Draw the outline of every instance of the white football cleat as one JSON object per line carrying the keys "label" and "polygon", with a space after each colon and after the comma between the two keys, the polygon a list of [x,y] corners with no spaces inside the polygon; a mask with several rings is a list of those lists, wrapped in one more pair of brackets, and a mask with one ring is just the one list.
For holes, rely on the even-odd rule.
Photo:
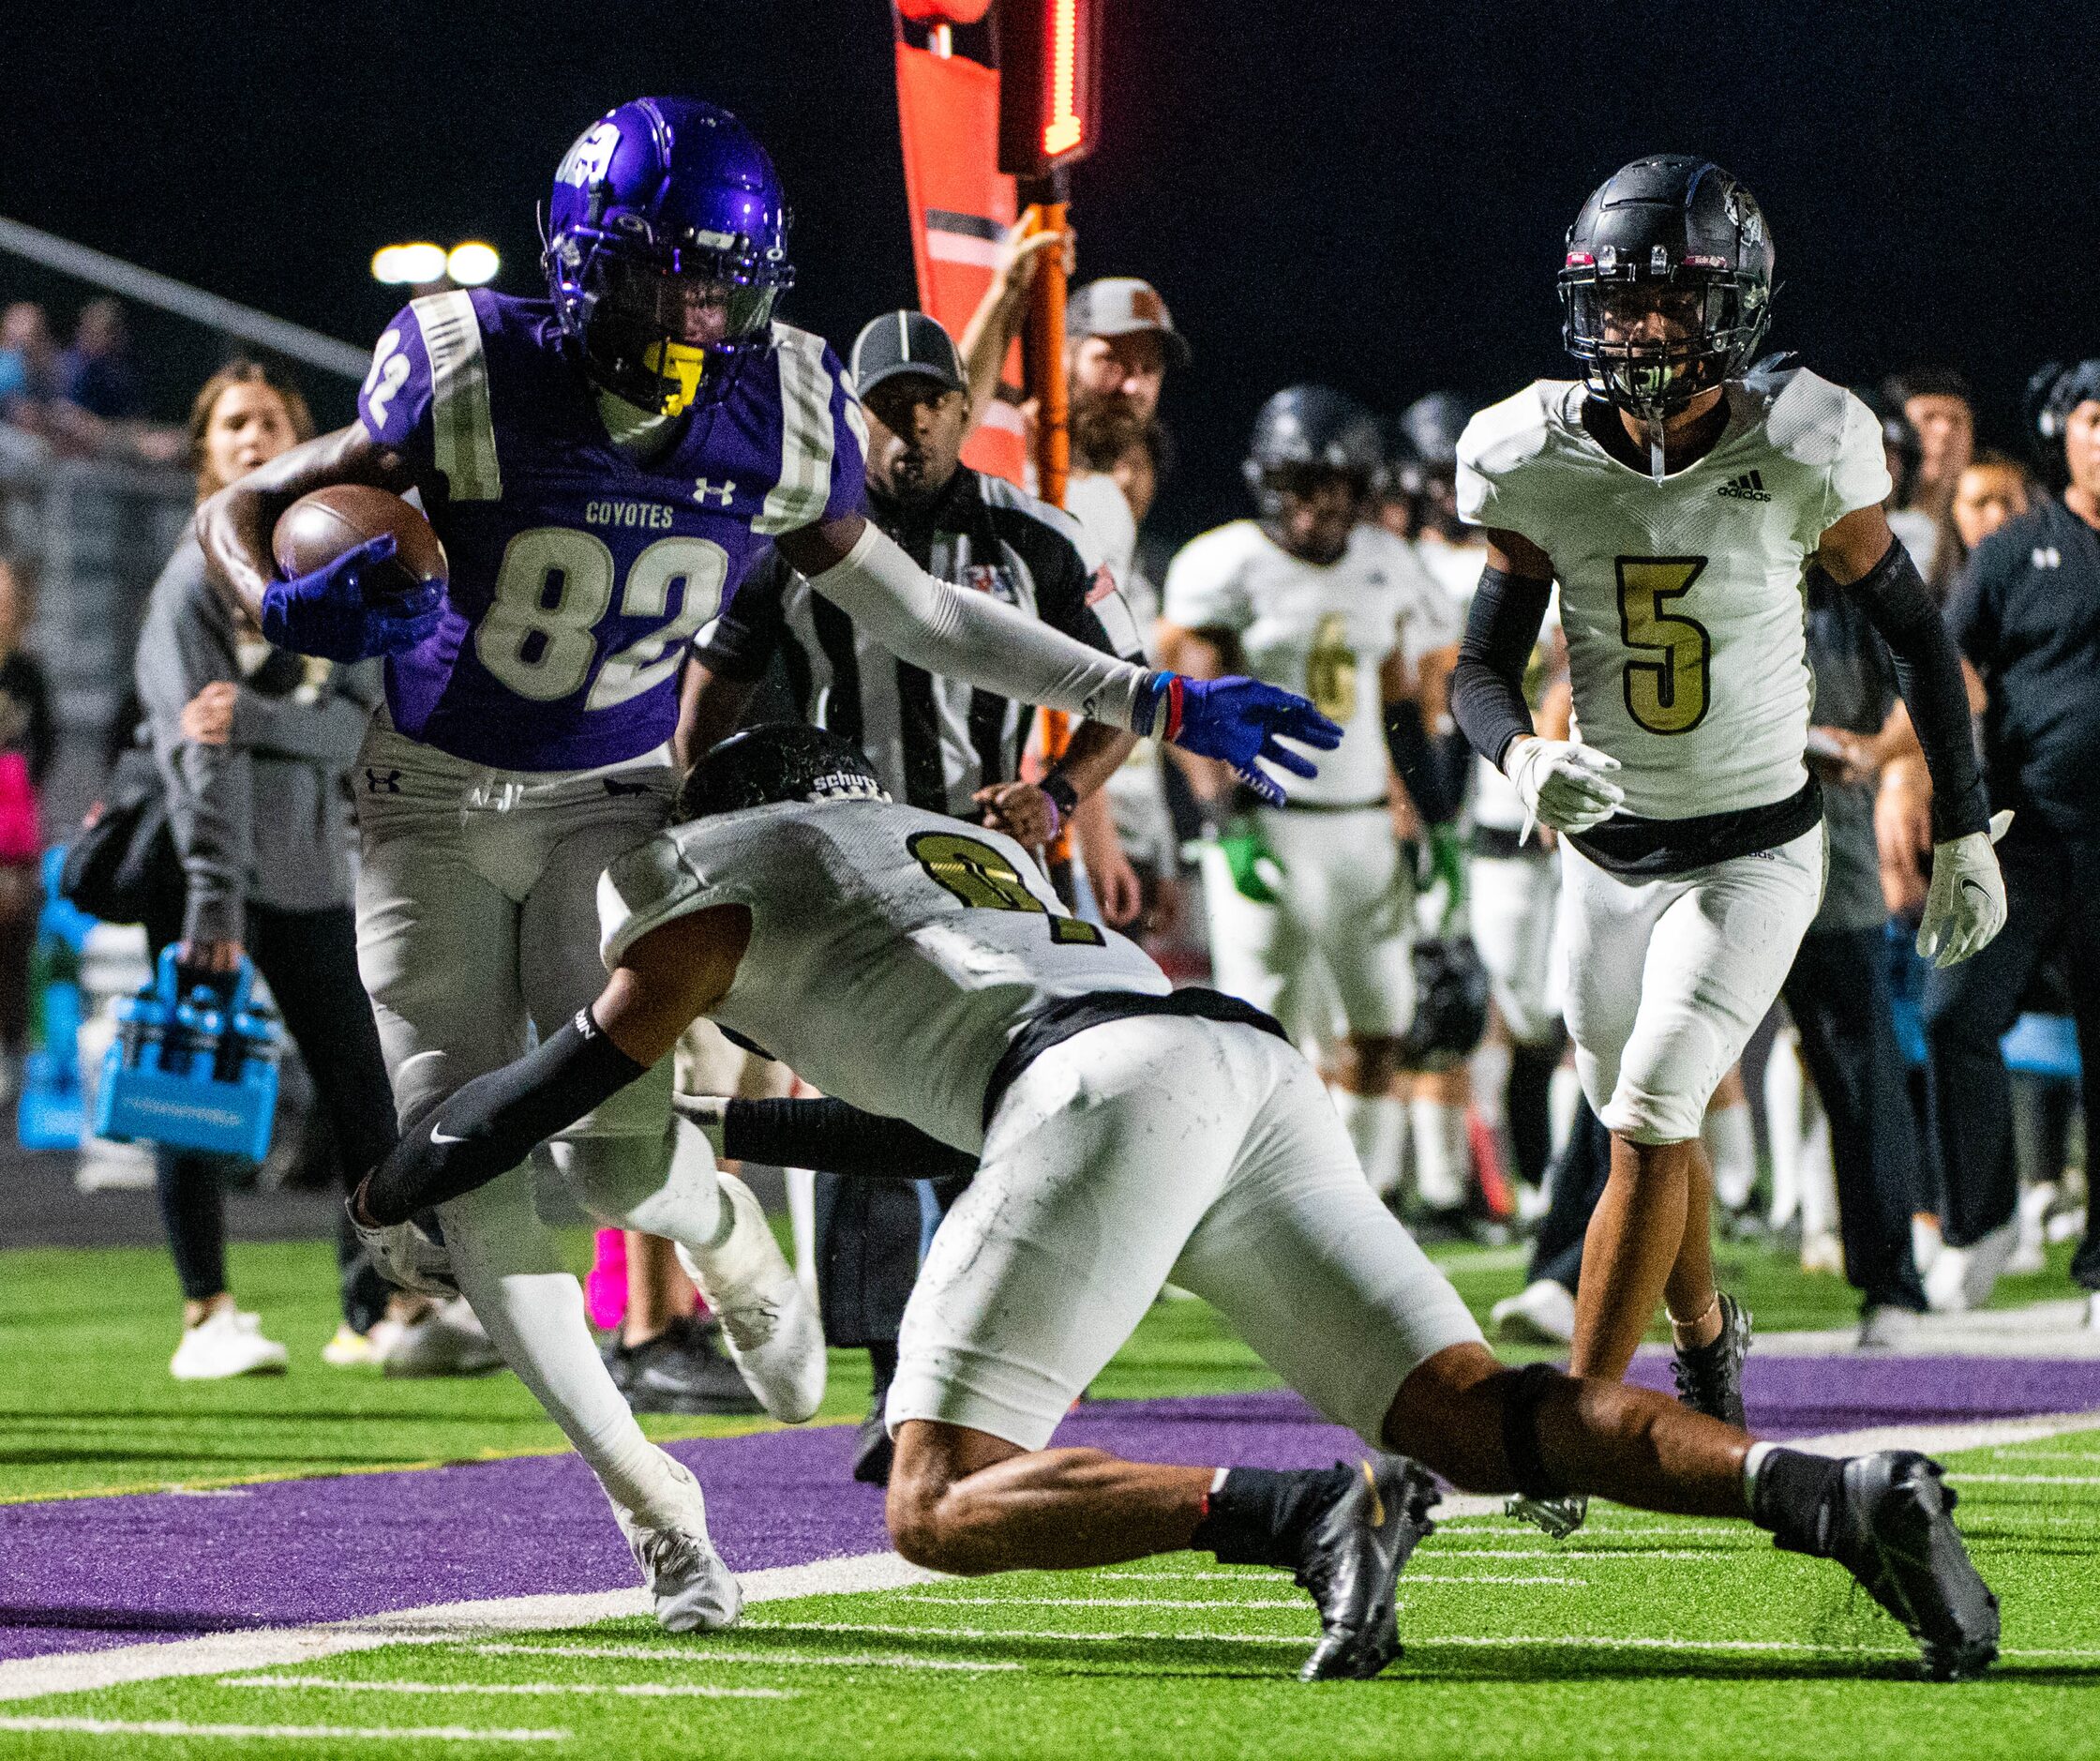
{"label": "white football cleat", "polygon": [[388,1377],[435,1377],[477,1376],[502,1367],[502,1357],[464,1298],[457,1298],[407,1323],[379,1323],[373,1330],[376,1336],[383,1327],[389,1330],[379,1341],[374,1357]]}
{"label": "white football cleat", "polygon": [[258,1316],[226,1307],[217,1309],[195,1326],[186,1329],[169,1365],[172,1377],[182,1380],[226,1379],[251,1374],[282,1374],[287,1368],[289,1353],[285,1345],[262,1336]]}
{"label": "white football cleat", "polygon": [[1574,1296],[1564,1286],[1543,1278],[1531,1284],[1518,1294],[1496,1302],[1491,1310],[1490,1322],[1495,1337],[1505,1342],[1563,1346],[1571,1342],[1575,1324]]}
{"label": "white football cleat", "polygon": [[2019,1225],[2017,1216],[1966,1247],[1945,1246],[1924,1277],[1929,1306],[1934,1313],[1965,1313],[1984,1306],[2018,1247]]}
{"label": "white football cleat", "polygon": [[717,1174],[724,1204],[730,1209],[731,1224],[726,1241],[696,1253],[681,1242],[676,1249],[681,1262],[721,1325],[723,1343],[748,1385],[772,1418],[798,1423],[816,1414],[824,1395],[827,1369],[826,1348],[818,1315],[774,1239],[759,1201],[745,1183],[732,1174]]}
{"label": "white football cleat", "polygon": [[714,1549],[707,1530],[704,1497],[689,1468],[659,1450],[677,1484],[678,1515],[670,1525],[653,1528],[614,1501],[615,1515],[652,1596],[658,1623],[670,1633],[727,1628],[738,1622],[743,1599],[740,1585]]}
{"label": "white football cleat", "polygon": [[1844,1261],[1841,1241],[1834,1231],[1824,1230],[1805,1237],[1801,1249],[1800,1265],[1803,1272],[1843,1276]]}

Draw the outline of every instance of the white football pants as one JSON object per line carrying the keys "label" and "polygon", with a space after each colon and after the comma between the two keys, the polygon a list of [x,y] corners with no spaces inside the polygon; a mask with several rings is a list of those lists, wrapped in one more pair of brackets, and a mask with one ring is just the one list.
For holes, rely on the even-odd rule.
{"label": "white football pants", "polygon": [[1821,824],[1784,845],[1674,876],[1632,883],[1615,877],[1564,842],[1561,907],[1569,1031],[1583,1091],[1602,1123],[1635,1142],[1668,1143],[1697,1138],[1712,1093],[1778,996],[1821,899],[1824,869],[1824,835]]}
{"label": "white football pants", "polygon": [[1489,977],[1492,996],[1514,1044],[1542,1046],[1554,1041],[1560,1028],[1563,1004],[1562,961],[1557,943],[1560,880],[1557,855],[1540,850],[1510,857],[1474,855],[1468,868],[1468,910],[1471,936]]}
{"label": "white football pants", "polygon": [[1282,874],[1275,905],[1249,899],[1236,888],[1222,852],[1209,845],[1201,856],[1214,981],[1218,988],[1276,1015],[1294,1031],[1330,1040],[1335,1029],[1327,1018],[1338,1001],[1342,1031],[1356,1037],[1386,1037],[1402,1034],[1413,1020],[1412,922],[1414,890],[1385,807],[1327,812],[1310,808],[1256,809],[1256,822]]}
{"label": "white football pants", "polygon": [[[548,1036],[600,994],[606,975],[597,952],[596,884],[604,868],[664,825],[676,781],[661,755],[590,773],[511,773],[472,765],[398,734],[379,719],[353,771],[362,836],[357,908],[361,976],[371,1000],[404,1130],[464,1083],[524,1055],[531,1029]],[[439,1210],[458,1284],[496,1346],[622,1506],[650,1519],[682,1508],[660,1453],[647,1442],[601,1362],[584,1319],[580,1289],[536,1210],[529,1163]],[[564,1131],[549,1151],[573,1197],[604,1225],[647,1230],[699,1248],[711,1242],[721,1214],[712,1152],[696,1128],[672,1125],[669,1060]]]}
{"label": "white football pants", "polygon": [[1146,1016],[1090,1029],[1040,1055],[1003,1095],[984,1143],[980,1172],[938,1231],[904,1316],[886,1421],[935,1420],[983,1431],[1031,1451],[1044,1446],[1075,1398],[1120,1347],[1168,1279],[1217,1305],[1262,1357],[1322,1412],[1377,1449],[1386,1414],[1405,1377],[1438,1350],[1482,1336],[1459,1295],[1371,1190],[1316,1070],[1282,1040],[1245,1025]]}

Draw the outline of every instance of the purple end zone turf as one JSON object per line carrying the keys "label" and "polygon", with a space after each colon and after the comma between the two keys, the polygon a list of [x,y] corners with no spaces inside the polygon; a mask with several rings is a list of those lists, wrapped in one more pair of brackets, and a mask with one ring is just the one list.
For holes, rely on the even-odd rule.
{"label": "purple end zone turf", "polygon": [[[522,1458],[429,1470],[282,1482],[207,1495],[137,1495],[0,1506],[0,1658],[93,1648],[233,1629],[314,1622],[450,1601],[621,1588],[638,1580],[602,1496],[577,1458]],[[1753,1358],[1748,1363],[1748,1401],[1753,1426],[1773,1437],[1825,1434],[1902,1422],[1943,1422],[2100,1408],[2100,1362],[1917,1358]],[[885,1547],[879,1492],[850,1482],[851,1427],[830,1427],[673,1445],[706,1487],[712,1530],[731,1566],[751,1571]],[[1089,1405],[1061,1426],[1057,1441],[1175,1463],[1320,1466],[1358,1447],[1286,1392]],[[1633,1378],[1668,1389],[1668,1355],[1643,1351]]]}

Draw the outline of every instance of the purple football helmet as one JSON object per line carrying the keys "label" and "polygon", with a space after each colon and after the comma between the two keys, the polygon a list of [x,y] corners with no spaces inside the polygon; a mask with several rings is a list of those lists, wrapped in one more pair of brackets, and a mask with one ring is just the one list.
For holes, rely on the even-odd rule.
{"label": "purple football helmet", "polygon": [[776,174],[763,149],[733,114],[698,99],[644,98],[619,106],[587,129],[568,150],[555,175],[548,217],[545,264],[560,322],[593,384],[642,408],[670,414],[722,394],[740,361],[769,348],[772,304],[794,278],[786,246],[789,217]]}

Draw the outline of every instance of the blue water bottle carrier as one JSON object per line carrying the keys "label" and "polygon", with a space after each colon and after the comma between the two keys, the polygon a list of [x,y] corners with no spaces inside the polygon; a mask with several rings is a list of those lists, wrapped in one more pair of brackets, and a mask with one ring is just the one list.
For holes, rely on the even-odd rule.
{"label": "blue water bottle carrier", "polygon": [[118,1034],[107,1053],[96,1106],[96,1135],[121,1141],[147,1140],[168,1148],[222,1154],[259,1165],[268,1153],[278,1092],[282,1033],[274,1016],[251,1002],[255,968],[245,956],[228,986],[199,983],[183,995],[174,945],[161,953],[154,984],[117,1005]]}

